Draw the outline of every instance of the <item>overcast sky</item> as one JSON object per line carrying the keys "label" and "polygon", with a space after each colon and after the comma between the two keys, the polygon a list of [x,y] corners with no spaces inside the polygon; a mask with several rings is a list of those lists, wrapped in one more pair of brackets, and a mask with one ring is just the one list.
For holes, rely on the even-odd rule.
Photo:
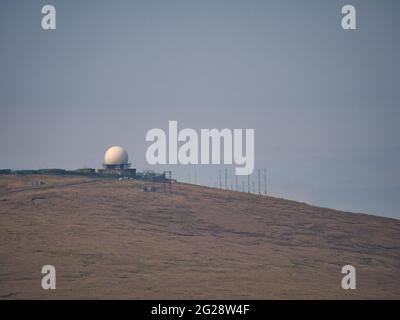
{"label": "overcast sky", "polygon": [[[400,2],[379,0],[347,1],[320,0],[310,1],[255,0],[229,1],[208,0],[156,1],[2,1],[0,6],[0,168],[59,168],[101,167],[104,153],[110,145],[120,145],[126,148],[133,166],[141,170],[148,165],[145,158],[147,131],[152,128],[167,128],[169,120],[178,120],[179,128],[255,128],[256,168],[268,168],[268,192],[273,195],[338,209],[369,213],[400,218],[400,78]],[[218,166],[172,166],[174,177],[186,181],[197,173],[197,183],[214,185],[218,177]],[[341,28],[341,6],[352,3],[357,9],[357,31],[346,31]],[[41,7],[52,3],[57,9],[57,30],[44,32],[41,27]]]}

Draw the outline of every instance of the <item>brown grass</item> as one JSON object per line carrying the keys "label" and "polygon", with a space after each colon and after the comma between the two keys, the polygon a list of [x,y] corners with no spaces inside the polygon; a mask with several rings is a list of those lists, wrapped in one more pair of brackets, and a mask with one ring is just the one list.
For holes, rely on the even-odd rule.
{"label": "brown grass", "polygon": [[[142,192],[143,182],[130,180],[124,181],[78,177],[37,176],[0,176],[0,298],[19,299],[67,298],[192,299],[255,299],[337,299],[384,298],[395,299],[400,297],[400,220],[337,211],[272,197],[260,197],[253,195],[184,184],[173,184],[173,194]],[[57,290],[47,292],[41,288],[41,267],[46,264],[55,265],[57,272]],[[357,268],[357,290],[348,291],[341,289],[341,267],[347,263]],[[33,180],[43,180],[45,185],[31,187]]]}

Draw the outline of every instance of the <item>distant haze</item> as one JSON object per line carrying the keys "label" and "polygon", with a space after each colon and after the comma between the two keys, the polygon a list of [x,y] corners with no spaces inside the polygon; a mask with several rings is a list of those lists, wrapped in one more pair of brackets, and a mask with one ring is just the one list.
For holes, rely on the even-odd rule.
{"label": "distant haze", "polygon": [[[255,180],[258,168],[268,168],[268,192],[273,195],[338,209],[363,212],[400,218],[400,62],[400,1],[350,1],[357,9],[357,31],[344,31],[341,27],[341,7],[349,2],[328,0],[300,1],[207,0],[201,1],[50,1],[57,11],[57,30],[44,32],[41,28],[41,9],[48,1],[23,1],[7,0],[0,2],[0,168],[60,168],[101,167],[105,150],[112,145],[122,145],[128,152],[132,166],[140,170],[147,167],[145,135],[150,128],[167,128],[169,120],[177,120],[180,128],[255,128]],[[213,186],[218,180],[218,166],[163,166],[156,170],[170,169],[179,180],[195,182]],[[233,167],[229,167],[229,187],[232,182]]]}

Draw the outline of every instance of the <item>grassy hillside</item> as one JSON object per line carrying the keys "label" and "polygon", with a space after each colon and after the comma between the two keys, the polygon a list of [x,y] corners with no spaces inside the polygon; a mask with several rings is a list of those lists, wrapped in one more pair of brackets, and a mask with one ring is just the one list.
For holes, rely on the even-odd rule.
{"label": "grassy hillside", "polygon": [[[400,298],[400,220],[360,214],[341,212],[287,200],[177,183],[173,185],[173,194],[142,191],[144,185],[141,181],[49,176],[16,176],[6,175],[0,177],[0,298],[203,298],[259,298],[263,299],[288,298],[333,298],[337,299],[358,298]],[[57,290],[45,292],[41,287],[41,267],[46,264],[55,265],[57,272]],[[341,267],[347,264],[355,265],[357,272],[357,290],[344,291],[341,287]],[[43,180],[43,185],[32,186],[32,181]]]}

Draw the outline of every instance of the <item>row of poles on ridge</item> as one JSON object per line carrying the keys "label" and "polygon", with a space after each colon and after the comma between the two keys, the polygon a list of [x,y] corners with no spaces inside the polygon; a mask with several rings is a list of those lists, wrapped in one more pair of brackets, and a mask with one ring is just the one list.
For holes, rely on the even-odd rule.
{"label": "row of poles on ridge", "polygon": [[[267,195],[267,172],[266,168],[257,170],[257,175],[256,179],[251,179],[251,175],[244,176],[240,176],[234,175],[234,179],[229,179],[227,167],[223,171],[219,168],[218,175],[218,180],[214,182],[214,188],[226,189],[234,191],[251,193],[256,194],[263,195],[261,194]],[[197,172],[194,172],[193,181],[194,184],[197,184]],[[188,182],[192,184],[192,176],[190,172],[188,174]]]}

